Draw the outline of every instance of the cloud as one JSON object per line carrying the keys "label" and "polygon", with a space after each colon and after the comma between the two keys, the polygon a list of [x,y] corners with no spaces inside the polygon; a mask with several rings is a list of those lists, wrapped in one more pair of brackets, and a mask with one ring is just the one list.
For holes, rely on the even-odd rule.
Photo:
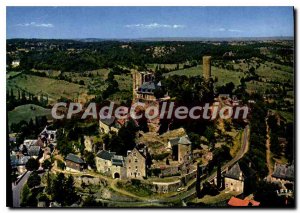
{"label": "cloud", "polygon": [[219,29],[215,29],[212,31],[225,32],[242,32],[242,30],[236,29],[231,29],[221,28],[217,28]]}
{"label": "cloud", "polygon": [[38,27],[49,28],[53,28],[54,26],[53,24],[49,23],[41,23],[31,22],[29,23],[17,24],[17,26],[24,27]]}
{"label": "cloud", "polygon": [[183,28],[186,26],[177,24],[169,25],[171,24],[161,24],[154,22],[155,23],[145,24],[135,24],[125,25],[126,28],[133,28],[150,29],[166,28],[173,29]]}

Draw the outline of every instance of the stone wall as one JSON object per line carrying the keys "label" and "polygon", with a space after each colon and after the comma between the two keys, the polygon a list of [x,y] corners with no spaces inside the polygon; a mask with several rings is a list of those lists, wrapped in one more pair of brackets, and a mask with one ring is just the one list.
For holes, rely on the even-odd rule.
{"label": "stone wall", "polygon": [[157,193],[163,193],[176,192],[178,188],[182,186],[183,185],[181,181],[179,179],[178,181],[166,183],[162,182],[153,182],[153,188],[152,190]]}
{"label": "stone wall", "polygon": [[225,177],[225,189],[232,191],[240,192],[243,193],[244,189],[244,182],[241,180],[237,180]]}

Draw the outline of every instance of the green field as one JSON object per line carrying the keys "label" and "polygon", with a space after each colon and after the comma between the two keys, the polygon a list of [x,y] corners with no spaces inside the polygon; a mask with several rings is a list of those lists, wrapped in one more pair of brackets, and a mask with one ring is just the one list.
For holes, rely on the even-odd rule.
{"label": "green field", "polygon": [[26,105],[22,105],[17,107],[13,110],[8,112],[8,122],[9,126],[13,123],[18,123],[23,120],[27,121],[27,122],[31,119],[33,119],[34,122],[36,116],[47,116],[47,118],[51,118],[51,111],[50,109],[46,109],[42,107],[32,104],[28,104]]}
{"label": "green field", "polygon": [[78,85],[80,84],[70,83],[66,81],[53,79],[52,78],[42,77],[30,75],[21,74],[21,75],[7,81],[7,91],[13,89],[16,95],[18,89],[24,90],[38,96],[42,94],[44,95],[47,94],[50,102],[54,102],[62,97],[71,99],[78,98],[86,98],[87,88],[86,86]]}
{"label": "green field", "polygon": [[[217,86],[220,86],[230,82],[232,82],[236,85],[239,85],[240,83],[240,77],[241,79],[244,75],[244,73],[240,72],[227,70],[225,69],[219,68],[212,66],[211,70],[212,74],[212,77],[217,77],[218,81],[216,83]],[[192,76],[203,75],[203,70],[202,65],[198,65],[197,67],[193,67],[186,69],[178,70],[174,71],[164,74],[164,76],[175,75],[181,75]]]}

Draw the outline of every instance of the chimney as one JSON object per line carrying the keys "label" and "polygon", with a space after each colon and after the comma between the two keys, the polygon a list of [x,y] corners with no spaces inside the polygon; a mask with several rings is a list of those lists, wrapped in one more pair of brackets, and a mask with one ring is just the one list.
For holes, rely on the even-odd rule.
{"label": "chimney", "polygon": [[206,79],[204,80],[209,80],[211,76],[211,56],[203,56],[203,77]]}

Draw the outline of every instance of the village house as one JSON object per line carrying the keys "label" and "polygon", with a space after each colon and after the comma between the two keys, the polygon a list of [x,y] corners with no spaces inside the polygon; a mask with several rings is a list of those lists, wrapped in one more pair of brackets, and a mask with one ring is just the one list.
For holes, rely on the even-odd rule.
{"label": "village house", "polygon": [[146,159],[146,149],[139,150],[136,148],[135,148],[131,151],[129,151],[127,152],[126,163],[125,163],[127,171],[127,178],[131,178],[142,179],[147,176]]}
{"label": "village house", "polygon": [[66,170],[71,171],[83,171],[85,164],[85,163],[81,158],[74,154],[70,153],[69,153],[65,159],[66,169]]}
{"label": "village house", "polygon": [[42,132],[40,134],[40,138],[43,139],[43,138],[47,139],[47,143],[54,143],[56,142],[56,138],[57,130],[48,130],[48,126],[46,126]]}
{"label": "village house", "polygon": [[115,152],[105,151],[107,150],[102,150],[98,152],[95,158],[96,167],[98,172],[105,174],[109,173],[112,165],[111,161],[112,157],[116,154]]}
{"label": "village house", "polygon": [[293,183],[294,181],[294,164],[290,165],[286,164],[282,164],[276,163],[275,162],[274,171],[272,175],[272,179],[271,177],[272,182],[280,182],[284,184],[287,183]]}
{"label": "village house", "polygon": [[42,155],[42,150],[40,146],[33,145],[29,147],[27,152],[28,156],[29,156],[35,159],[40,158]]}
{"label": "village house", "polygon": [[251,167],[251,165],[245,165],[244,163],[238,162],[237,161],[224,175],[224,179],[225,189],[246,194],[250,190],[254,180],[255,180],[255,172]]}
{"label": "village house", "polygon": [[26,172],[27,171],[26,168],[26,164],[30,158],[30,156],[18,155],[11,155],[11,165],[12,169],[17,170],[18,174],[22,174]]}
{"label": "village house", "polygon": [[98,152],[95,158],[96,167],[98,172],[111,176],[114,178],[119,178],[123,179],[126,178],[126,170],[124,157],[116,154],[115,152],[105,151],[107,150],[102,150]]}

